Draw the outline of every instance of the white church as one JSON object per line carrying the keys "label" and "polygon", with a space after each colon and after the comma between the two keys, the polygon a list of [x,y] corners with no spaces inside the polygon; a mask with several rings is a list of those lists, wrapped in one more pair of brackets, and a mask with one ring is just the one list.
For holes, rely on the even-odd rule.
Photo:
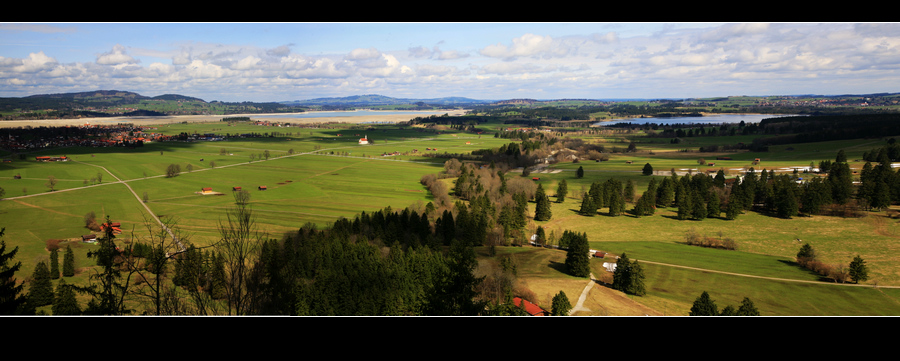
{"label": "white church", "polygon": [[359,139],[359,144],[362,145],[368,145],[369,143],[368,138],[367,140],[367,135],[363,138]]}

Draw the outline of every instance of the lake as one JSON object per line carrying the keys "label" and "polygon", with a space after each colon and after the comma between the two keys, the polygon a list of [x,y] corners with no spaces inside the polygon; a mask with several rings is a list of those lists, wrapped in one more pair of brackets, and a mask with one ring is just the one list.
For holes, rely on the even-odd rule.
{"label": "lake", "polygon": [[619,123],[642,124],[653,123],[666,125],[669,124],[688,124],[707,123],[711,124],[734,123],[740,123],[742,120],[746,123],[758,123],[763,119],[790,116],[797,116],[792,114],[712,114],[705,116],[671,117],[651,118],[639,118],[617,119],[595,123],[595,125],[609,125]]}
{"label": "lake", "polygon": [[412,118],[417,117],[424,117],[432,115],[441,115],[453,112],[449,110],[437,111],[382,111],[360,110],[354,111],[315,111],[298,113],[282,114],[265,114],[265,118],[286,118],[290,119],[297,118],[319,118],[342,117],[369,116],[394,115],[408,115]]}

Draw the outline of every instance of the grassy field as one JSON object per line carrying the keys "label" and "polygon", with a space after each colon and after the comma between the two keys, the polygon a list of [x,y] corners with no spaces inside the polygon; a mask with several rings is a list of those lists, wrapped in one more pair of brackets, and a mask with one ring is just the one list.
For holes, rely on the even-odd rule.
{"label": "grassy field", "polygon": [[[7,228],[4,239],[10,247],[19,247],[18,259],[24,264],[17,278],[28,278],[37,262],[48,259],[46,241],[52,239],[73,239],[91,232],[84,227],[83,216],[89,211],[123,224],[123,238],[146,238],[147,207],[156,215],[172,221],[197,244],[208,244],[218,238],[218,225],[233,204],[232,187],[250,191],[250,200],[259,228],[275,239],[310,222],[324,227],[339,218],[390,207],[397,209],[430,201],[431,197],[419,181],[422,175],[441,171],[445,159],[421,156],[427,148],[450,153],[463,153],[510,143],[508,139],[449,132],[437,134],[410,127],[356,125],[290,129],[218,122],[165,125],[156,130],[166,134],[237,134],[256,133],[264,136],[223,141],[150,143],[138,148],[71,148],[39,152],[0,165],[0,186],[7,192],[0,206],[0,226]],[[882,145],[881,140],[861,140],[777,146],[766,153],[729,153],[730,161],[715,161],[716,154],[680,151],[705,145],[752,141],[749,137],[691,138],[687,144],[670,144],[664,140],[615,134],[590,136],[590,140],[624,149],[632,138],[638,143],[638,153],[613,153],[607,162],[554,163],[547,171],[531,173],[552,197],[560,180],[568,181],[569,197],[564,203],[552,203],[553,218],[545,222],[531,222],[529,230],[539,225],[559,236],[565,230],[587,233],[592,248],[616,254],[624,253],[645,263],[648,291],[645,297],[628,297],[597,284],[585,303],[593,315],[685,314],[696,297],[707,290],[720,307],[738,305],[743,297],[750,297],[764,315],[898,315],[898,291],[884,286],[900,286],[900,262],[894,252],[900,245],[900,224],[883,212],[870,212],[864,218],[802,217],[786,220],[748,211],[733,221],[712,218],[701,221],[678,221],[674,209],[658,209],[655,215],[646,217],[598,215],[590,218],[577,214],[581,194],[594,182],[614,178],[636,182],[636,196],[641,194],[654,176],[640,175],[647,162],[656,170],[701,171],[708,169],[788,169],[832,159],[843,148],[855,169],[863,152]],[[574,305],[588,281],[566,275],[563,251],[525,247],[508,247],[499,251],[516,257],[520,281],[537,296],[539,304],[548,308],[553,295],[563,289]],[[792,263],[802,243],[812,243],[824,263],[845,265],[858,253],[869,263],[870,278],[865,287],[799,283],[710,272],[715,271],[812,282],[819,278]],[[738,245],[736,252],[684,246],[684,233],[693,230],[709,236],[734,238]],[[94,246],[73,241],[79,268],[86,269],[92,264],[84,255]],[[33,161],[35,155],[67,155],[71,162],[45,163]],[[164,176],[169,164],[178,164],[183,172],[174,178]],[[598,259],[591,265],[596,276],[607,278]],[[356,140],[366,135],[374,144],[361,147]],[[699,157],[717,163],[712,167],[698,166]],[[55,192],[46,187],[49,176],[56,177]],[[583,179],[574,175],[578,166],[586,170]],[[672,267],[655,263],[701,268],[709,271]],[[84,274],[79,275],[71,282],[85,282]],[[212,194],[199,194],[202,188],[212,188]],[[522,176],[511,171],[507,177]]]}

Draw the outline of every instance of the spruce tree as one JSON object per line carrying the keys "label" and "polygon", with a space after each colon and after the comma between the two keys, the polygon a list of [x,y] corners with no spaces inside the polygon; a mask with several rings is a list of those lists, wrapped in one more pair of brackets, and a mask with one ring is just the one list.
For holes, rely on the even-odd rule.
{"label": "spruce tree", "polygon": [[612,288],[622,292],[626,292],[631,282],[630,278],[631,274],[631,262],[626,253],[619,256],[616,263],[616,267],[613,273],[613,279]]}
{"label": "spruce tree", "polygon": [[[27,303],[27,299],[24,293],[24,285],[17,282],[14,276],[17,271],[21,268],[21,262],[11,263],[18,251],[18,246],[7,252],[5,240],[0,240],[0,315],[12,315],[23,314]],[[0,238],[4,234],[4,229],[0,228]]]}
{"label": "spruce tree", "polygon": [[572,307],[570,302],[567,296],[563,291],[559,291],[559,293],[553,297],[552,301],[552,305],[551,316],[567,316]]}
{"label": "spruce tree", "polygon": [[690,310],[689,315],[692,316],[715,316],[719,315],[717,307],[714,300],[712,300],[707,292],[704,290],[700,297],[695,300]]}
{"label": "spruce tree", "polygon": [[567,183],[565,179],[564,179],[559,182],[556,194],[556,199],[558,203],[563,203],[567,194]]}
{"label": "spruce tree", "polygon": [[568,248],[565,262],[570,274],[576,277],[588,277],[590,274],[590,257],[589,253],[590,249],[586,234],[581,234],[567,230],[564,233],[560,242],[562,244],[568,244]]}
{"label": "spruce tree", "polygon": [[715,191],[710,191],[710,198],[707,204],[707,217],[712,218],[718,218],[721,212],[721,208],[719,194]]}
{"label": "spruce tree", "polygon": [[744,297],[743,301],[738,309],[735,314],[737,316],[760,316],[759,312],[752,301],[748,297]]}
{"label": "spruce tree", "polygon": [[638,262],[637,260],[633,260],[631,266],[631,274],[629,278],[630,282],[628,286],[627,292],[633,295],[642,296],[646,294],[646,289],[644,281],[644,274],[642,266]]}
{"label": "spruce tree", "polygon": [[551,219],[552,213],[550,207],[549,197],[545,194],[541,185],[539,185],[535,196],[536,206],[535,214],[534,219],[537,221],[546,221]]}
{"label": "spruce tree", "polygon": [[649,164],[651,163],[646,163],[642,170],[642,174],[646,176],[652,175],[653,173],[653,167]]}
{"label": "spruce tree", "polygon": [[868,278],[868,268],[866,265],[864,260],[858,254],[851,262],[849,265],[849,274],[856,284],[862,281],[866,281]]}
{"label": "spruce tree", "polygon": [[50,267],[49,274],[51,279],[55,280],[60,278],[59,261],[59,257],[58,248],[54,248],[51,252],[50,257]]}
{"label": "spruce tree", "polygon": [[629,179],[626,183],[625,186],[623,195],[626,202],[634,202],[635,190],[635,185],[634,181]]}
{"label": "spruce tree", "polygon": [[49,269],[45,261],[40,261],[37,265],[32,276],[32,282],[29,291],[29,302],[35,307],[39,307],[53,304],[54,297],[53,286],[50,278]]}
{"label": "spruce tree", "polygon": [[577,179],[578,178],[583,178],[584,174],[584,171],[582,166],[579,166],[579,167],[576,172]]}
{"label": "spruce tree", "polygon": [[693,219],[702,220],[706,218],[708,214],[708,209],[702,193],[699,191],[693,191],[691,214]]}
{"label": "spruce tree", "polygon": [[736,193],[733,191],[729,196],[728,203],[726,207],[726,213],[725,220],[735,220],[742,211],[742,205]]}
{"label": "spruce tree", "polygon": [[621,191],[613,187],[608,187],[612,189],[609,193],[608,210],[608,214],[611,216],[618,216],[625,212],[625,201],[623,198]]}
{"label": "spruce tree", "polygon": [[64,277],[71,277],[75,275],[75,264],[74,253],[71,247],[67,246],[63,261],[63,268],[62,272]]}
{"label": "spruce tree", "polygon": [[587,216],[594,216],[596,212],[596,208],[593,203],[593,198],[589,194],[585,194],[583,198],[581,206],[579,210],[579,214]]}
{"label": "spruce tree", "polygon": [[77,302],[74,286],[66,284],[65,279],[61,279],[58,284],[56,290],[56,296],[52,308],[53,315],[81,315],[81,310]]}
{"label": "spruce tree", "polygon": [[677,196],[677,203],[678,209],[676,218],[680,220],[685,220],[690,218],[693,212],[693,207],[692,198],[685,188],[683,187],[678,190]]}

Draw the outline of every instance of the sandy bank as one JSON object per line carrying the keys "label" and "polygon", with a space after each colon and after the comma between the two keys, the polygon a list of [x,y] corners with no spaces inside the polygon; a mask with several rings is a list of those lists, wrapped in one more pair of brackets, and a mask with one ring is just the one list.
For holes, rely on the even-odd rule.
{"label": "sandy bank", "polygon": [[[334,122],[353,123],[376,122],[390,123],[407,121],[416,117],[430,115],[429,113],[413,112],[409,114],[359,115],[341,115],[348,112],[339,112],[335,111],[333,116],[309,118],[293,118],[285,117],[281,113],[277,117],[272,114],[242,114],[220,115],[191,115],[148,117],[120,117],[67,119],[23,120],[0,121],[0,128],[12,128],[29,126],[36,127],[76,126],[85,124],[108,125],[122,123],[130,123],[142,125],[165,124],[188,122],[217,122],[226,117],[249,117],[253,120],[265,120],[279,122],[302,123],[319,123]],[[464,110],[443,111],[439,113],[454,116],[466,114]]]}

